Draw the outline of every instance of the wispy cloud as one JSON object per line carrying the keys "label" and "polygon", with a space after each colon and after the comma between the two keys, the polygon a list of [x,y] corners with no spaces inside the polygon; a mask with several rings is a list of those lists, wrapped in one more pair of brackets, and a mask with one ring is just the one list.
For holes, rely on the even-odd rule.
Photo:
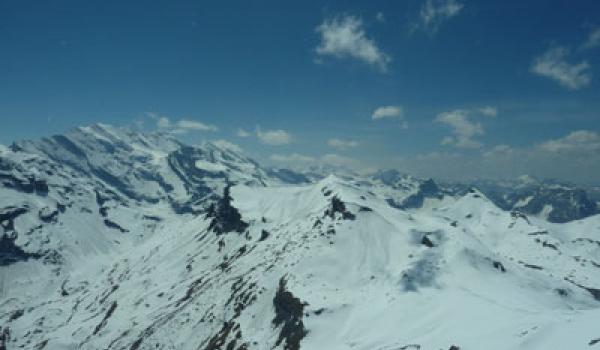
{"label": "wispy cloud", "polygon": [[586,130],[577,130],[579,131],[574,131],[563,137],[558,139],[549,140],[540,144],[539,147],[542,150],[553,153],[560,153],[575,152],[579,153],[589,151],[595,152],[600,151],[600,136],[597,132]]}
{"label": "wispy cloud", "polygon": [[570,55],[570,51],[564,47],[555,47],[548,50],[538,57],[534,59],[531,69],[532,73],[554,80],[567,89],[576,90],[587,86],[591,81],[592,76],[591,67],[585,60],[578,63],[571,63],[567,61]]}
{"label": "wispy cloud", "polygon": [[251,136],[250,132],[247,131],[241,128],[239,128],[236,132],[236,136],[244,138],[249,137]]}
{"label": "wispy cloud", "polygon": [[444,124],[450,127],[453,135],[444,137],[441,141],[441,145],[450,145],[459,148],[479,148],[483,146],[481,142],[475,139],[475,137],[483,135],[485,132],[481,122],[472,120],[471,116],[474,114],[479,114],[488,117],[495,117],[498,113],[497,108],[489,106],[472,110],[459,109],[447,112],[440,113],[433,121]]}
{"label": "wispy cloud", "polygon": [[583,49],[594,49],[592,48],[600,47],[600,27],[599,27],[592,29],[588,35],[587,39],[582,46]]}
{"label": "wispy cloud", "polygon": [[458,15],[464,7],[465,5],[455,0],[426,0],[423,4],[420,11],[420,23],[415,27],[423,29],[432,33],[436,33],[444,22]]}
{"label": "wispy cloud", "polygon": [[212,125],[205,124],[197,121],[183,119],[178,121],[175,124],[176,128],[181,129],[187,130],[208,131],[217,131],[218,129],[216,126]]}
{"label": "wispy cloud", "polygon": [[403,119],[403,106],[383,106],[379,107],[372,113],[371,118],[374,120],[387,119],[385,118],[392,119]]}
{"label": "wispy cloud", "polygon": [[181,134],[186,133],[192,131],[209,131],[211,132],[218,131],[218,127],[214,125],[208,124],[203,123],[198,121],[186,119],[181,119],[176,121],[172,121],[169,117],[165,116],[161,116],[155,113],[147,113],[148,117],[156,121],[156,126],[159,130],[175,134]]}
{"label": "wispy cloud", "polygon": [[378,47],[374,40],[368,37],[363,27],[363,23],[360,18],[350,15],[346,15],[327,19],[315,29],[321,35],[321,42],[316,48],[317,55],[322,56],[331,56],[339,58],[354,58],[376,67],[385,72],[391,58]]}
{"label": "wispy cloud", "polygon": [[495,117],[498,115],[498,109],[495,107],[490,106],[486,106],[478,109],[480,113],[484,115],[484,116]]}
{"label": "wispy cloud", "polygon": [[279,145],[284,145],[288,144],[292,142],[292,137],[287,131],[279,129],[279,130],[263,130],[258,126],[256,130],[256,135],[261,142],[268,145],[278,146]]}
{"label": "wispy cloud", "polygon": [[408,128],[408,123],[404,119],[404,110],[402,106],[382,106],[375,109],[371,116],[371,120],[379,120],[388,119],[401,121],[400,126],[403,130],[404,129]]}
{"label": "wispy cloud", "polygon": [[332,138],[327,141],[327,144],[332,147],[340,150],[344,150],[357,147],[360,144],[356,141],[352,140],[345,140],[336,138]]}

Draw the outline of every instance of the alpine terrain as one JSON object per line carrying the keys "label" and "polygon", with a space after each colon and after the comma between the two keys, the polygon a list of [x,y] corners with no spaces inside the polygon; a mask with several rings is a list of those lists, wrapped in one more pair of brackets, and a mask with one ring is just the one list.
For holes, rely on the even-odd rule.
{"label": "alpine terrain", "polygon": [[509,182],[438,183],[389,170],[367,175],[313,168],[304,172],[264,167],[223,141],[189,146],[164,133],[139,133],[100,124],[37,140],[21,141],[0,149],[0,350],[57,349],[324,350],[421,350],[600,349],[600,217],[595,197],[575,186],[524,178]]}

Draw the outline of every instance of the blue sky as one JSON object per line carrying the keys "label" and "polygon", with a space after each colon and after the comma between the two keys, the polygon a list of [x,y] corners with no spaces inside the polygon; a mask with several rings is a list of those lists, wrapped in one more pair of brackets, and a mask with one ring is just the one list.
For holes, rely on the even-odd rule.
{"label": "blue sky", "polygon": [[459,178],[475,176],[510,177],[523,173],[600,184],[600,92],[597,72],[600,66],[600,2],[591,0],[569,1],[512,1],[424,0],[351,2],[209,1],[0,1],[0,143],[63,132],[72,127],[99,122],[122,126],[142,125],[145,130],[169,130],[188,142],[223,139],[233,142],[258,159],[275,165],[294,166],[334,163],[360,169],[395,167],[424,176]]}

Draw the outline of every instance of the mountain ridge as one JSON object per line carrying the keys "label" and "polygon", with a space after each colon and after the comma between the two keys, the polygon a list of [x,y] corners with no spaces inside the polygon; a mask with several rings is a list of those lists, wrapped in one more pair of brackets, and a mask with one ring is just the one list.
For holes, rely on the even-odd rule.
{"label": "mountain ridge", "polygon": [[400,349],[538,349],[557,348],[586,349],[599,335],[595,326],[600,316],[600,215],[596,215],[564,223],[551,223],[543,217],[500,208],[484,192],[467,187],[457,189],[393,172],[383,179],[329,176],[303,184],[289,184],[248,158],[214,144],[190,146],[170,141],[168,136],[122,135],[106,125],[96,129],[85,129],[38,145],[22,141],[0,155],[0,259],[0,335],[0,343],[7,349],[21,348],[70,349],[323,349],[395,350]]}

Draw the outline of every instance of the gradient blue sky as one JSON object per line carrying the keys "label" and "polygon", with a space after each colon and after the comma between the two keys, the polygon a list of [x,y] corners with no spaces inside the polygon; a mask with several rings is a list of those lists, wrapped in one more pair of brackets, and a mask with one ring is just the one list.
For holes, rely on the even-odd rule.
{"label": "gradient blue sky", "polygon": [[[63,132],[72,127],[99,122],[120,126],[143,125],[146,130],[160,128],[174,132],[189,143],[221,138],[237,144],[261,161],[288,166],[337,163],[356,168],[397,167],[420,175],[453,178],[476,176],[516,176],[522,173],[600,184],[600,86],[597,72],[600,66],[600,2],[592,0],[566,1],[515,1],[421,0],[353,2],[345,1],[300,2],[266,1],[0,1],[0,143]],[[386,115],[374,120],[374,111],[383,106]],[[237,135],[240,128],[247,132],[246,138]]]}

